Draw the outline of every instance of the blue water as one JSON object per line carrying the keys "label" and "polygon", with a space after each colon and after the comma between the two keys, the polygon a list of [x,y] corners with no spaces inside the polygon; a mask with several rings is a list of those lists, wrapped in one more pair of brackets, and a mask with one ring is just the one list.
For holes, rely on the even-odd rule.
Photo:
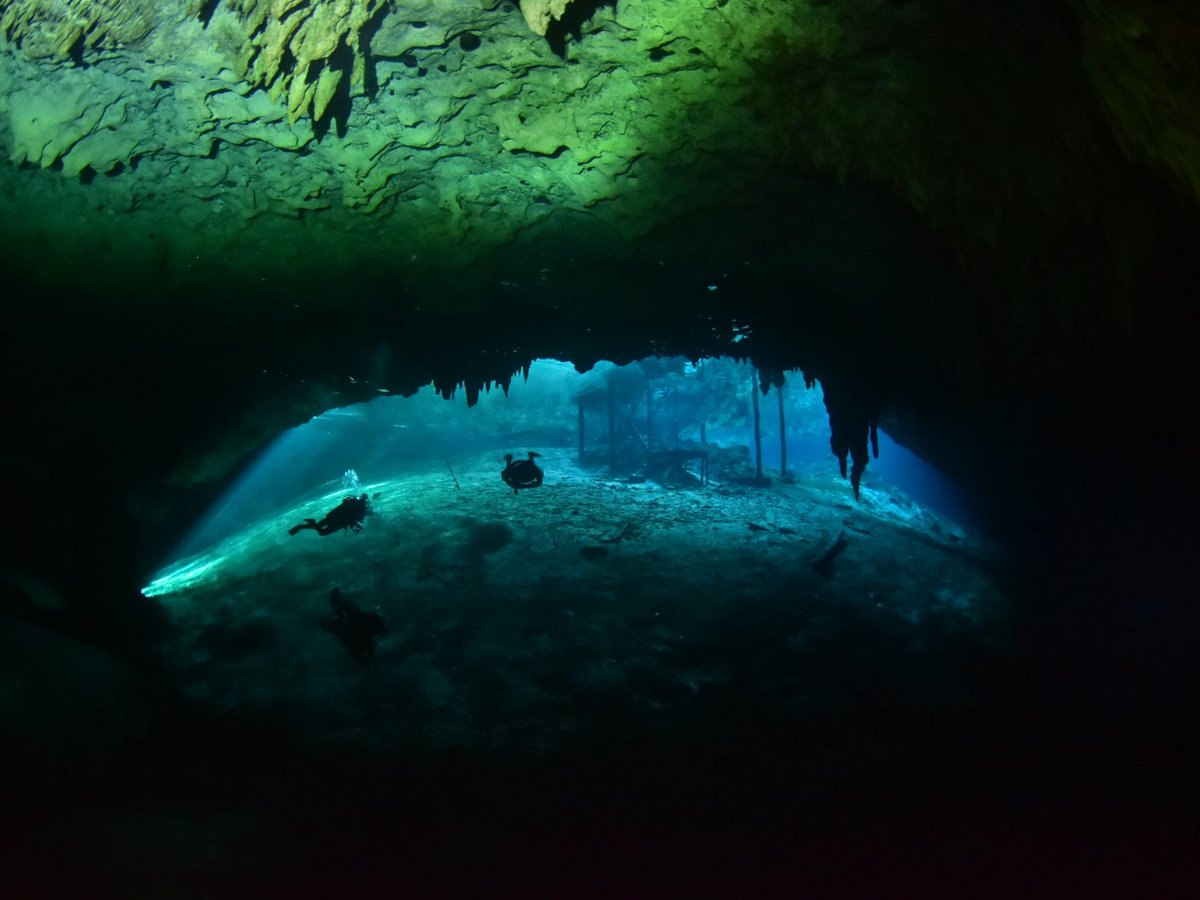
{"label": "blue water", "polygon": [[966,529],[977,532],[984,531],[982,517],[965,491],[956,482],[933,467],[902,446],[896,443],[881,430],[879,434],[879,458],[871,460],[868,469],[869,478],[879,478],[901,489],[920,505],[938,513]]}
{"label": "blue water", "polygon": [[[307,500],[392,479],[429,464],[454,463],[461,457],[495,449],[498,467],[504,452],[553,447],[574,447],[578,440],[578,413],[572,396],[611,377],[642,378],[635,365],[618,372],[607,362],[582,375],[568,363],[540,359],[532,365],[528,381],[517,377],[506,396],[498,388],[482,395],[475,408],[468,408],[462,394],[448,402],[429,387],[409,398],[390,397],[327,412],[280,435],[249,464],[222,498],[176,550],[173,560],[202,552],[259,518],[278,515]],[[880,432],[880,458],[871,461],[864,481],[868,487],[886,482],[903,490],[916,502],[970,529],[978,526],[977,518],[955,483]],[[784,390],[789,468],[825,465],[835,472],[838,464],[830,451],[827,415],[819,386],[808,391],[794,378]],[[727,401],[722,424],[709,424],[705,433],[709,443],[753,448],[749,366],[729,370],[726,360],[725,380],[710,381],[712,391]],[[760,399],[763,466],[767,475],[777,475],[780,463],[778,394],[773,390]],[[661,442],[699,440],[699,426],[693,421],[671,425],[673,413],[688,419],[686,407],[663,407],[656,415]],[[607,414],[589,413],[589,445],[607,441]],[[633,412],[634,425],[645,424],[644,405]],[[358,483],[344,477],[352,469]]]}
{"label": "blue water", "polygon": [[584,378],[568,363],[540,359],[531,367],[529,380],[515,378],[507,395],[497,388],[481,395],[476,406],[468,409],[463,393],[447,401],[429,386],[410,397],[390,396],[326,412],[279,435],[248,464],[220,500],[191,531],[172,555],[172,560],[185,558],[210,548],[260,518],[278,515],[302,502],[343,490],[359,490],[343,479],[349,469],[363,486],[401,476],[419,467],[447,462],[495,448],[497,470],[503,465],[503,452],[555,445],[568,446],[575,442],[576,414],[569,397],[571,386]]}

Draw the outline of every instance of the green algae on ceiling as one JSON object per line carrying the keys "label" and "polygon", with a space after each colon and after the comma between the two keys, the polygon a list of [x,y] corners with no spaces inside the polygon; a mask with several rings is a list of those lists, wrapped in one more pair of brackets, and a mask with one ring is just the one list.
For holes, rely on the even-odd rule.
{"label": "green algae on ceiling", "polygon": [[[393,4],[328,0],[303,5],[228,0],[150,4],[0,2],[0,141],[19,170],[2,172],[11,201],[22,208],[19,231],[70,253],[93,254],[80,268],[149,259],[166,282],[217,265],[237,274],[438,270],[478,281],[458,294],[479,296],[491,259],[532,236],[585,234],[615,244],[642,239],[701,211],[758,201],[782,162],[790,179],[828,177],[882,185],[910,204],[968,268],[980,270],[1008,291],[999,301],[949,313],[956,338],[980,328],[1089,339],[1132,327],[1127,292],[1155,238],[1138,192],[1121,189],[1130,167],[1115,148],[1197,197],[1197,125],[1187,98],[1200,78],[1175,84],[1169,76],[1196,64],[1186,51],[1197,18],[1160,1],[1100,0],[1071,4],[861,0],[831,2],[648,0],[573,5],[578,22],[551,43],[536,36],[515,6],[478,0],[409,0]],[[807,212],[773,210],[782,230]]]}
{"label": "green algae on ceiling", "polygon": [[[299,54],[264,21],[248,38],[244,18],[257,23],[265,5],[218,3],[199,19],[189,3],[155,6],[157,27],[134,44],[104,43],[82,48],[82,61],[30,54],[28,38],[6,44],[0,58],[4,145],[12,162],[66,174],[62,183],[39,180],[32,214],[48,234],[68,234],[80,216],[110,227],[109,246],[129,243],[136,255],[152,239],[172,261],[256,254],[288,266],[320,254],[326,266],[362,257],[387,265],[407,261],[462,267],[551,216],[597,219],[621,238],[638,237],[696,205],[711,205],[741,190],[747,174],[761,169],[760,127],[742,102],[753,86],[746,59],[787,6],[779,0],[754,0],[734,5],[668,0],[599,5],[557,56],[512,7],[467,0],[413,0],[380,9],[367,29],[361,17],[341,20],[340,40]],[[355,41],[353,78],[336,77],[334,61],[318,58],[330,46],[344,50]],[[303,57],[309,67],[284,66]]]}

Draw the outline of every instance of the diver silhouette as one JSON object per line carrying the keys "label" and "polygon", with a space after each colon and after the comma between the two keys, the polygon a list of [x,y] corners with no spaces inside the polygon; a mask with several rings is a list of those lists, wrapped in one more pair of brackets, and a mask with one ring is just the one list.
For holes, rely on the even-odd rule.
{"label": "diver silhouette", "polygon": [[513,488],[514,494],[518,494],[520,489],[537,487],[543,484],[543,471],[533,460],[540,455],[533,451],[528,451],[528,460],[521,460],[514,463],[512,453],[505,455],[506,466],[501,472],[501,477],[507,485]]}
{"label": "diver silhouette", "polygon": [[365,611],[344,599],[341,590],[335,586],[330,593],[330,602],[332,609],[332,616],[321,623],[322,628],[337,637],[356,660],[363,661],[374,657],[376,640],[388,630],[382,617],[375,613]]}
{"label": "diver silhouette", "polygon": [[343,499],[339,506],[330,511],[319,521],[308,517],[304,522],[289,529],[289,534],[294,535],[305,529],[315,530],[319,535],[324,536],[340,531],[352,529],[357,532],[362,530],[364,517],[370,513],[367,493],[357,497],[350,496]]}

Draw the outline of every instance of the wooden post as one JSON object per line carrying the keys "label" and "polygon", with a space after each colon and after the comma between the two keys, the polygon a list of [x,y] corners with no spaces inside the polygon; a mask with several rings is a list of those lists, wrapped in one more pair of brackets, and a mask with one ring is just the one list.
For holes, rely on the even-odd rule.
{"label": "wooden post", "polygon": [[755,446],[756,478],[762,480],[762,462],[761,429],[760,411],[758,395],[759,390],[757,373],[757,369],[752,365],[751,369],[752,379],[752,403]]}
{"label": "wooden post", "polygon": [[776,387],[778,399],[779,420],[781,452],[781,476],[787,477],[787,440],[785,419],[783,385]]}
{"label": "wooden post", "polygon": [[653,443],[653,431],[654,427],[653,418],[653,389],[650,380],[647,378],[646,387],[646,402],[647,406],[646,415],[647,430],[646,439],[647,462],[652,451]]}
{"label": "wooden post", "polygon": [[615,383],[610,379],[608,385],[608,402],[609,422],[608,433],[609,455],[609,467],[610,471],[615,470]]}

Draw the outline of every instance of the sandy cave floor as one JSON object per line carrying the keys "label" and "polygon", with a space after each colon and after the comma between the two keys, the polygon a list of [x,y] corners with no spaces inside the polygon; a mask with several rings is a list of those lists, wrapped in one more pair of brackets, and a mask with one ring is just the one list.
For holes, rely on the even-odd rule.
{"label": "sandy cave floor", "polygon": [[[579,467],[565,448],[545,454],[545,486],[515,495],[500,480],[494,452],[456,463],[457,486],[442,460],[390,481],[367,485],[375,511],[360,534],[287,534],[288,526],[336,506],[341,491],[272,519],[257,521],[207,554],[178,566],[157,587],[173,625],[165,653],[186,693],[221,709],[281,716],[317,743],[438,752],[453,749],[538,756],[582,744],[614,725],[632,737],[686,729],[718,709],[748,703],[774,717],[806,717],[856,702],[864,694],[932,707],[969,689],[962,669],[977,652],[1003,652],[1009,641],[1009,610],[995,553],[888,486],[865,484],[860,503],[826,463],[799,470],[796,484],[757,488],[719,483],[691,489],[615,480]],[[335,585],[354,606],[380,614],[388,626],[370,659],[358,660],[321,624],[330,620],[330,591]],[[826,578],[811,566],[843,533],[848,543]]]}

